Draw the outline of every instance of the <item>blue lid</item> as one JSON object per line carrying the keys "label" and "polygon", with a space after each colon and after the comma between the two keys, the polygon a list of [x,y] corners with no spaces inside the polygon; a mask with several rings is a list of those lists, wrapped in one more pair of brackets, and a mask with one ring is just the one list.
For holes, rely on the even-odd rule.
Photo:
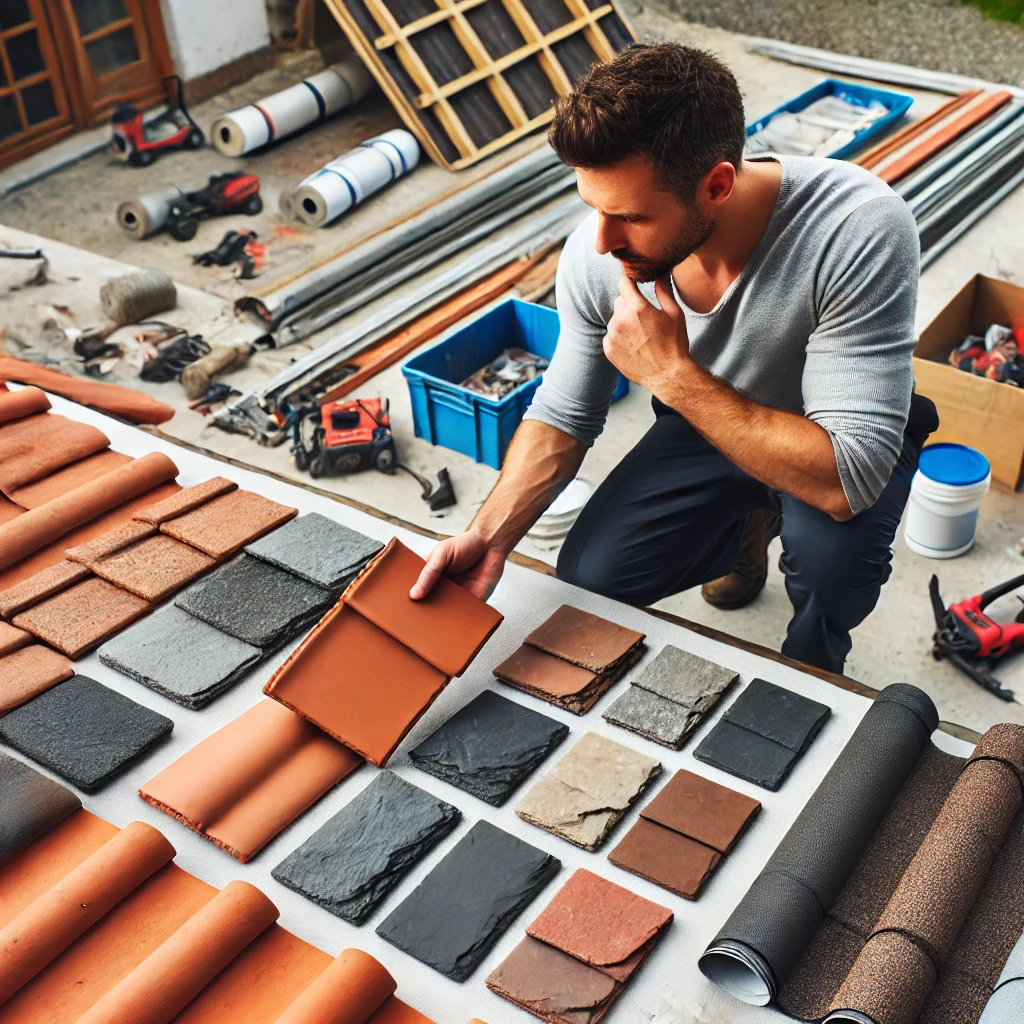
{"label": "blue lid", "polygon": [[967,486],[981,482],[990,472],[989,462],[983,454],[968,446],[952,443],[936,443],[923,448],[920,456],[919,469],[924,475],[938,483],[954,486]]}

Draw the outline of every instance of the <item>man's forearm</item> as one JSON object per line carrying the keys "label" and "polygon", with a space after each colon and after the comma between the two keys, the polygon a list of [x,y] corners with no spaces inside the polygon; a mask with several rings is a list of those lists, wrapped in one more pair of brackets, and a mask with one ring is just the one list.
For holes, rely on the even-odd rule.
{"label": "man's forearm", "polygon": [[772,488],[789,494],[842,521],[853,516],[843,489],[831,439],[823,428],[800,415],[763,406],[742,395],[688,359],[658,397],[681,414],[709,441],[742,470]]}
{"label": "man's forearm", "polygon": [[507,452],[499,480],[473,520],[470,530],[480,535],[490,547],[509,553],[566,485],[576,476],[586,452],[583,444],[561,430],[536,420],[526,420],[520,425]]}

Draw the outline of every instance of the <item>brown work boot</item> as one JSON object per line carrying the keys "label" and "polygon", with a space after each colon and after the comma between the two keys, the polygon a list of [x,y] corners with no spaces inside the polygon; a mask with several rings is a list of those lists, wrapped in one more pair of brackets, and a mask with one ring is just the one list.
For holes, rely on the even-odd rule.
{"label": "brown work boot", "polygon": [[766,583],[768,564],[767,552],[770,541],[778,536],[781,528],[781,514],[770,510],[758,509],[749,514],[743,533],[738,558],[731,573],[706,583],[701,587],[701,595],[707,603],[724,610],[735,610],[746,606],[756,598]]}

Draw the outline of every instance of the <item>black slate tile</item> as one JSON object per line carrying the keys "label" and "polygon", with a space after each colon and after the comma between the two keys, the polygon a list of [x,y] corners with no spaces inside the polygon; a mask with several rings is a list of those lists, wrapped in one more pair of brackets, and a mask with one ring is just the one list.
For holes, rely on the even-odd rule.
{"label": "black slate tile", "polygon": [[130,627],[99,648],[98,654],[102,662],[177,703],[193,709],[201,709],[233,685],[264,656],[261,650],[221,631],[169,603]]}
{"label": "black slate tile", "polygon": [[294,519],[245,548],[246,553],[294,574],[312,583],[330,590],[342,590],[372,556],[383,548],[382,543],[317,513],[310,513]]}
{"label": "black slate tile", "polygon": [[463,981],[470,976],[511,923],[560,869],[560,861],[481,819],[471,829],[413,891],[375,930],[381,937],[455,981]]}
{"label": "black slate tile", "polygon": [[727,721],[718,722],[692,753],[696,759],[772,791],[777,791],[801,755],[787,747]]}
{"label": "black slate tile", "polygon": [[495,806],[503,804],[513,792],[565,738],[569,731],[567,726],[487,689],[471,701],[431,735],[410,752],[410,757],[418,768]]}
{"label": "black slate tile", "polygon": [[806,749],[818,733],[832,712],[826,705],[756,677],[725,712],[724,720],[749,730],[799,753]]}
{"label": "black slate tile", "polygon": [[0,719],[0,739],[85,792],[95,792],[171,732],[174,722],[86,676],[75,675]]}
{"label": "black slate tile", "polygon": [[0,752],[0,864],[82,806],[80,799],[70,790],[15,758]]}
{"label": "black slate tile", "polygon": [[335,599],[335,594],[263,561],[243,554],[190,586],[175,598],[176,606],[219,630],[268,653],[278,649],[316,622]]}
{"label": "black slate tile", "polygon": [[399,778],[393,772],[383,771],[357,796],[271,871],[279,883],[301,894],[337,916],[358,925],[363,923],[419,859],[455,828],[462,813],[452,805]]}

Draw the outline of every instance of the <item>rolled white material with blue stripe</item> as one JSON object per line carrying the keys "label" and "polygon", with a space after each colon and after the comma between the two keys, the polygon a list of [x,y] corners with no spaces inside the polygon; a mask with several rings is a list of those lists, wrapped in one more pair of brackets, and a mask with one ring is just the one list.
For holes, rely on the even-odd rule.
{"label": "rolled white material with blue stripe", "polygon": [[323,226],[334,220],[367,197],[414,168],[420,159],[420,148],[414,136],[404,129],[394,129],[366,141],[299,183],[282,205],[283,209],[310,226]]}
{"label": "rolled white material with blue stripe", "polygon": [[261,101],[228,113],[214,123],[211,134],[214,145],[224,155],[238,157],[295,133],[359,101],[373,88],[373,79],[358,58],[350,57],[340,63]]}

